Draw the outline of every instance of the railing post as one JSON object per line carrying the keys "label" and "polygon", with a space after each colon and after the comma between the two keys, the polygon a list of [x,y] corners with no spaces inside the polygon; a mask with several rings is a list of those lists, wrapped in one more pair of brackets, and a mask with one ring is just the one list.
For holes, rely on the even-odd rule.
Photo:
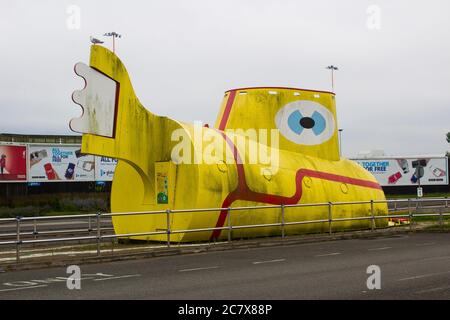
{"label": "railing post", "polygon": [[445,208],[448,208],[448,197],[445,197]]}
{"label": "railing post", "polygon": [[97,228],[97,256],[100,256],[101,252],[100,248],[101,238],[101,225],[100,220],[101,216],[101,212],[97,212],[96,218]]}
{"label": "railing post", "polygon": [[38,235],[37,228],[37,223],[35,218],[33,221],[33,231],[34,239],[37,239],[37,233]]}
{"label": "railing post", "polygon": [[374,209],[374,205],[373,200],[370,200],[370,206],[371,214],[371,218],[372,224],[371,229],[373,232],[375,228],[375,224]]}
{"label": "railing post", "polygon": [[397,200],[394,200],[394,211],[397,211]]}
{"label": "railing post", "polygon": [[231,212],[231,208],[229,207],[227,208],[228,214],[227,213],[228,219],[228,242],[231,243],[232,239],[232,225]]}
{"label": "railing post", "polygon": [[16,262],[17,264],[20,260],[20,249],[21,239],[20,235],[21,227],[21,216],[17,216],[16,219]]}
{"label": "railing post", "polygon": [[332,202],[328,202],[328,213],[329,229],[329,235],[333,234],[332,233]]}
{"label": "railing post", "polygon": [[171,233],[170,224],[170,215],[171,211],[172,210],[168,209],[166,211],[166,215],[167,231],[167,247],[171,248],[170,247],[171,237],[170,238]]}
{"label": "railing post", "polygon": [[443,217],[442,213],[443,209],[441,207],[439,210],[439,222],[441,230],[442,232],[443,228]]}
{"label": "railing post", "polygon": [[410,231],[412,231],[413,218],[411,204],[411,200],[412,199],[408,198],[408,212],[410,223],[410,227],[409,225]]}
{"label": "railing post", "polygon": [[280,209],[281,207],[281,236],[283,240],[285,237],[285,209],[284,204],[281,204]]}
{"label": "railing post", "polygon": [[92,230],[91,218],[89,215],[88,220],[88,229],[89,235]]}

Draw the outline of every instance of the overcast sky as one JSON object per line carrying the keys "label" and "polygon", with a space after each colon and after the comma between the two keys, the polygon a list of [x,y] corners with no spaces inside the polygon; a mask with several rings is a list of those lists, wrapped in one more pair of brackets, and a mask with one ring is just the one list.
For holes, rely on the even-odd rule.
{"label": "overcast sky", "polygon": [[[34,1],[0,0],[0,7],[0,71],[0,133],[71,134],[68,125],[70,118],[81,115],[81,109],[71,101],[71,92],[83,86],[83,81],[73,73],[73,65],[80,60],[88,64],[90,35],[100,38],[110,47],[110,38],[102,38],[103,33],[113,31],[121,33],[116,52],[125,64],[137,94],[143,104],[154,113],[189,122],[197,120],[213,124],[225,91],[232,88],[255,86],[282,86],[326,90],[331,90],[330,73],[324,68],[332,63],[340,68],[334,75],[339,127],[343,129],[343,152],[345,156],[355,156],[359,151],[380,149],[391,155],[425,154],[441,154],[450,149],[444,134],[450,130],[450,1],[373,0],[333,1],[200,0],[128,1]],[[80,26],[73,25],[73,13],[66,13],[72,4],[80,8]]]}

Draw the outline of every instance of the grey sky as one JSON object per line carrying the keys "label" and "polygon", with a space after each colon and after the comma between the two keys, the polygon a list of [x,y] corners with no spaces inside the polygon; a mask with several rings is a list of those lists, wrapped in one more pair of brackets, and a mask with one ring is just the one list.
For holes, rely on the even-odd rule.
{"label": "grey sky", "polygon": [[[225,90],[232,88],[254,86],[285,86],[324,90],[330,90],[330,73],[324,67],[331,64],[339,66],[335,84],[339,126],[343,129],[343,153],[351,157],[361,150],[382,149],[389,155],[430,153],[441,154],[450,149],[445,140],[445,133],[450,131],[450,1],[375,1],[287,1],[243,0],[91,1],[32,1],[0,0],[1,59],[0,96],[0,132],[48,134],[69,134],[68,121],[82,111],[69,99],[73,90],[81,88],[84,82],[73,73],[73,65],[79,61],[88,62],[90,34],[104,40],[107,47],[111,46],[110,39],[100,37],[105,32],[116,31],[124,35],[117,43],[117,53],[127,67],[137,94],[143,104],[154,113],[185,121],[201,120],[213,125]],[[69,30],[66,25],[68,6],[73,4],[81,8],[81,29]],[[369,29],[366,24],[369,15],[366,11],[370,5],[377,5],[381,10],[380,30]]]}

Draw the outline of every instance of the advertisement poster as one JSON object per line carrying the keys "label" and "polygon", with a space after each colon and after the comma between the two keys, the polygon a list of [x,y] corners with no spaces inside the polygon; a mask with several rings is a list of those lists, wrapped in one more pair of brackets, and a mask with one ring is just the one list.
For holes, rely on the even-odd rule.
{"label": "advertisement poster", "polygon": [[373,174],[381,186],[417,186],[419,178],[415,168],[413,166],[413,161],[424,160],[423,175],[420,179],[420,185],[444,185],[448,184],[448,165],[447,158],[444,157],[440,158],[400,158],[378,159],[353,159],[368,171]]}
{"label": "advertisement poster", "polygon": [[26,146],[10,145],[0,145],[0,182],[18,182],[27,180],[26,171]]}
{"label": "advertisement poster", "polygon": [[67,182],[74,181],[93,181],[95,177],[95,161],[93,155],[85,155],[81,154],[79,146],[51,145],[30,145],[28,150],[29,164],[29,181],[34,182],[54,182],[63,181]]}
{"label": "advertisement poster", "polygon": [[112,181],[118,160],[116,159],[105,157],[96,156],[95,158],[96,164],[96,172],[95,177],[96,181]]}

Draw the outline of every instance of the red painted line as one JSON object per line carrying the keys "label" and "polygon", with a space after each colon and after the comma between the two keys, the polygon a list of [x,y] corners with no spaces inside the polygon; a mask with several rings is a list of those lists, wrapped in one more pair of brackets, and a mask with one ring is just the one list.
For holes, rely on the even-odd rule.
{"label": "red painted line", "polygon": [[224,132],[220,132],[228,144],[229,146],[233,151],[233,156],[235,160],[237,166],[238,180],[238,185],[236,191],[244,191],[247,186],[245,176],[245,171],[243,166],[243,162],[241,158],[237,148],[231,139],[227,136],[226,136]]}
{"label": "red painted line", "polygon": [[[250,190],[246,182],[244,168],[239,154],[237,148],[229,138],[223,132],[222,134],[233,151],[238,173],[238,186],[235,190],[228,194],[222,204],[222,208],[229,208],[233,202],[237,200],[242,200],[275,205],[288,204],[297,204],[300,200],[302,196],[302,179],[307,176],[324,180],[338,182],[381,190],[381,188],[379,184],[375,182],[354,178],[307,169],[300,169],[297,171],[295,179],[296,183],[296,192],[290,197],[281,196],[261,193]],[[219,215],[216,227],[222,227],[225,223],[228,212],[227,210],[222,210]],[[214,230],[211,235],[211,239],[216,239],[221,235],[221,230]]]}
{"label": "red painted line", "polygon": [[334,93],[332,92],[315,90],[305,89],[296,88],[282,87],[249,87],[247,88],[239,88],[226,91],[226,92],[230,93],[229,94],[225,108],[219,125],[219,130],[224,130],[226,126],[231,110],[233,104],[236,96],[238,90],[239,91],[257,89],[285,89],[292,90],[305,91],[319,93],[325,93],[334,95]]}
{"label": "red painted line", "polygon": [[226,91],[226,92],[237,91],[241,91],[259,89],[265,89],[270,90],[272,89],[277,90],[275,89],[284,90],[291,90],[304,91],[318,93],[323,93],[335,95],[335,93],[330,91],[317,90],[307,89],[298,88],[286,87],[246,87],[242,88],[237,88]]}
{"label": "red painted line", "polygon": [[224,130],[226,126],[231,110],[233,104],[235,99],[236,93],[236,92],[237,91],[234,90],[230,91],[228,98],[221,121],[219,125],[219,130]]}

